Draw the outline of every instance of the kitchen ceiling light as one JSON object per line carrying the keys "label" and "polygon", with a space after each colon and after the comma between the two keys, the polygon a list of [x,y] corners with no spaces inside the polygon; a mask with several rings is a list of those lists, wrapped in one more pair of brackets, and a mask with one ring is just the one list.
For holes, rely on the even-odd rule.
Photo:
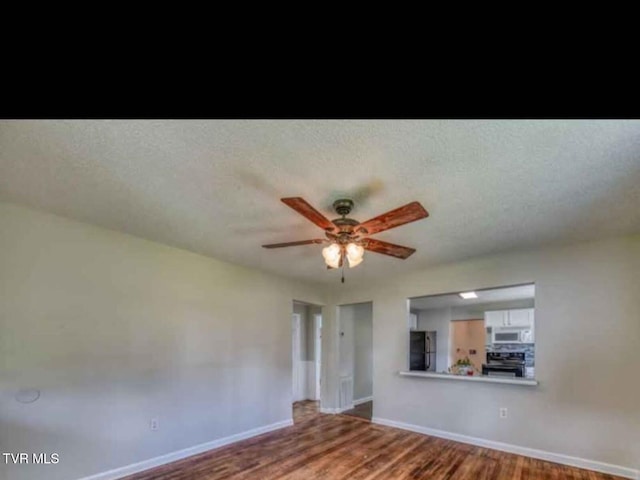
{"label": "kitchen ceiling light", "polygon": [[458,293],[460,294],[458,295],[464,299],[473,299],[478,298],[477,294],[473,291],[469,292]]}

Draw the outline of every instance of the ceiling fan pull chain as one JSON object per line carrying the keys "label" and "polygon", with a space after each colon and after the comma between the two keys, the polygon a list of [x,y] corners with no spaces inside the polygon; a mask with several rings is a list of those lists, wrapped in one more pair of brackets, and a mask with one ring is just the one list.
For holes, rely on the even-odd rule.
{"label": "ceiling fan pull chain", "polygon": [[341,283],[344,283],[344,265],[343,263],[342,270],[342,274]]}

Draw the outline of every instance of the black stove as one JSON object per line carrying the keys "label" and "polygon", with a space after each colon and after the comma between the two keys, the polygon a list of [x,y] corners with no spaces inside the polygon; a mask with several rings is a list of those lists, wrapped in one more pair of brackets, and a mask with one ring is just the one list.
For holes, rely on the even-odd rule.
{"label": "black stove", "polygon": [[524,377],[525,369],[525,352],[486,352],[486,359],[487,363],[482,365],[482,374],[490,376]]}

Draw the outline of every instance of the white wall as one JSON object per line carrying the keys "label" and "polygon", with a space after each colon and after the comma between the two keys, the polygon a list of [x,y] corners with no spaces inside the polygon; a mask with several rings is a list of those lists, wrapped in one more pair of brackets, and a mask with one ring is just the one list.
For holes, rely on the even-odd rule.
{"label": "white wall", "polygon": [[[382,279],[375,285],[336,289],[331,294],[330,303],[336,305],[373,300],[374,384],[374,416],[420,426],[632,468],[640,468],[640,384],[637,373],[640,369],[640,236],[491,256],[428,269],[399,277]],[[527,283],[536,283],[536,376],[540,383],[537,387],[527,388],[516,386],[401,377],[396,372],[407,369],[407,297]],[[499,407],[509,408],[509,418],[499,420]],[[328,399],[336,390],[335,382],[325,385]],[[325,325],[335,317],[327,315]]]}
{"label": "white wall", "polygon": [[449,365],[450,343],[451,317],[451,307],[438,309],[420,310],[418,314],[418,330],[425,331],[436,331],[436,372],[447,372]]}
{"label": "white wall", "polygon": [[308,327],[306,340],[307,344],[306,348],[307,356],[307,360],[312,361],[316,361],[315,342],[315,320],[314,322],[315,315],[322,315],[322,308],[318,306],[314,305],[308,305],[308,311],[307,309],[308,319]]}
{"label": "white wall", "polygon": [[[309,385],[310,398],[316,400],[321,400],[320,376],[322,369],[322,347],[321,343],[316,348],[316,331],[319,336],[319,343],[322,342],[322,307],[311,305],[309,306],[310,328],[311,333],[308,337],[308,341],[309,363],[309,367],[310,375],[308,379]],[[318,323],[315,322],[317,318]]]}
{"label": "white wall", "polygon": [[[0,204],[0,451],[60,452],[61,464],[45,469],[18,467],[1,470],[7,480],[74,479],[290,418],[292,299],[323,305],[323,408],[338,406],[338,305],[373,301],[373,368],[374,416],[634,468],[640,468],[640,382],[636,381],[640,365],[640,236],[486,257],[429,269],[396,278],[383,278],[375,285],[341,285],[323,292],[324,286],[307,285],[132,237],[12,205]],[[407,297],[530,282],[536,282],[536,375],[541,384],[534,388],[398,377],[397,372],[407,368]],[[40,387],[43,397],[27,406],[12,399],[17,388]],[[147,422],[153,415],[160,419],[160,431],[150,433]],[[509,419],[498,421],[498,407],[509,407]]]}
{"label": "white wall", "polygon": [[353,399],[358,400],[372,396],[372,384],[373,380],[372,373],[373,366],[372,349],[372,303],[354,304],[356,305],[343,305],[339,306],[340,326],[340,376],[353,378]]}
{"label": "white wall", "polygon": [[[60,463],[54,466],[2,466],[2,480],[45,479],[76,479],[291,418],[291,319],[293,298],[322,305],[322,289],[129,236],[9,204],[0,204],[0,451],[59,453]],[[26,386],[41,389],[41,398],[33,404],[21,404],[14,400],[15,391]],[[149,428],[150,417],[158,417],[161,429],[152,433]]]}
{"label": "white wall", "polygon": [[356,308],[352,305],[344,305],[339,307],[340,337],[339,375],[342,377],[348,376],[352,377],[354,373],[354,364],[355,362],[354,351],[355,339],[354,341],[355,329],[355,324]]}
{"label": "white wall", "polygon": [[301,319],[300,326],[300,357],[297,359],[300,361],[306,361],[308,358],[308,345],[307,341],[308,329],[308,306],[294,301],[293,306],[293,313],[299,314]]}
{"label": "white wall", "polygon": [[373,344],[372,303],[366,303],[357,305],[354,325],[354,401],[361,400],[373,396]]}
{"label": "white wall", "polygon": [[304,304],[299,302],[293,302],[293,312],[300,315],[301,319],[300,332],[301,342],[300,349],[299,366],[302,377],[303,389],[303,399],[314,400],[318,398],[315,379],[317,365],[315,355],[315,330],[314,315],[323,313],[321,306]]}

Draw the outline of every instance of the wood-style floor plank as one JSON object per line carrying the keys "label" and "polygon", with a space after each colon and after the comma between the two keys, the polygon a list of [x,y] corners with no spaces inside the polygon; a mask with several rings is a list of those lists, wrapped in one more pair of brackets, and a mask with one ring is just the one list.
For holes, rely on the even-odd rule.
{"label": "wood-style floor plank", "polygon": [[558,479],[589,480],[615,480],[620,478],[589,471],[451,441],[370,423],[358,418],[342,415],[326,415],[318,413],[317,402],[307,401],[294,404],[294,426],[269,433],[131,476],[125,480],[266,480],[270,479],[287,480],[387,480],[554,480]]}
{"label": "wood-style floor plank", "polygon": [[346,415],[371,421],[372,415],[372,401],[368,401],[363,403],[356,406],[352,409],[342,412],[343,415]]}

